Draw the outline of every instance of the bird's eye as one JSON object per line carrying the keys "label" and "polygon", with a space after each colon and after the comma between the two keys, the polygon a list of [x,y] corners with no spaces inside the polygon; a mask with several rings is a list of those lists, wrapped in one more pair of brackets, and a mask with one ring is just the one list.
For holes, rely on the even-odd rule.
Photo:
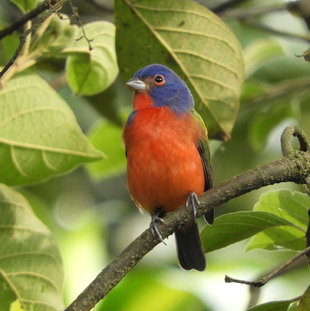
{"label": "bird's eye", "polygon": [[159,86],[164,84],[165,83],[165,79],[164,79],[163,75],[158,74],[157,76],[156,74],[154,78],[155,84]]}

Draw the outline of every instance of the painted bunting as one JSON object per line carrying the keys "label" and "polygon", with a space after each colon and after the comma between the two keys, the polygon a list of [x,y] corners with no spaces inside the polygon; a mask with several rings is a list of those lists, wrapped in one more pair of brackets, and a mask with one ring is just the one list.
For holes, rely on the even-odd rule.
{"label": "painted bunting", "polygon": [[[189,89],[181,78],[170,69],[163,65],[153,64],[145,67],[136,72],[133,77],[126,84],[134,90],[133,108],[124,127],[123,138],[125,145],[127,160],[128,186],[132,197],[138,207],[152,214],[150,229],[162,240],[156,225],[166,213],[175,209],[184,204],[191,205],[195,213],[195,204],[199,203],[197,195],[212,187],[212,176],[206,128],[200,116],[194,109],[194,100]],[[202,246],[196,220],[186,226],[175,231],[177,249],[180,266],[186,270],[195,269],[201,271],[206,268],[206,259]],[[212,210],[205,215],[205,219],[211,224],[214,219],[214,211]]]}

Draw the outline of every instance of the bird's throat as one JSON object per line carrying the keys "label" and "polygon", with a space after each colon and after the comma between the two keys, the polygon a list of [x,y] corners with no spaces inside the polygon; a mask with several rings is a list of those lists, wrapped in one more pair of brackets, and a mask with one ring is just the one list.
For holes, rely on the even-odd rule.
{"label": "bird's throat", "polygon": [[148,93],[144,92],[136,92],[134,96],[133,104],[134,108],[135,109],[148,108],[153,106],[153,102],[151,97]]}

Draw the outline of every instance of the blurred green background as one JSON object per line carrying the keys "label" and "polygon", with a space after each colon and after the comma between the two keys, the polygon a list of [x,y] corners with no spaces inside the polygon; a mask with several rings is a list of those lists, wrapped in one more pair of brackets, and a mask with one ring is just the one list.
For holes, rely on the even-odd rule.
{"label": "blurred green background", "polygon": [[[24,187],[19,189],[29,200],[37,215],[51,230],[59,243],[65,269],[65,305],[69,304],[114,257],[149,225],[150,218],[147,214],[141,215],[130,198],[126,182],[126,162],[121,136],[123,123],[131,108],[132,93],[119,78],[106,92],[90,97],[77,97],[68,87],[64,78],[62,61],[41,62],[37,68],[66,101],[74,112],[80,125],[95,146],[108,156],[104,160],[83,166],[67,175],[55,178],[38,185]],[[309,41],[273,34],[234,17],[227,17],[223,19],[231,28],[241,43],[246,65],[246,79],[243,89],[240,112],[230,141],[225,142],[211,141],[212,162],[216,185],[245,170],[281,158],[280,134],[287,125],[299,124],[310,136],[310,65],[301,57],[296,57],[309,48]],[[287,251],[276,252],[260,250],[245,252],[245,243],[241,242],[221,250],[208,254],[208,268],[204,273],[193,271],[187,273],[178,268],[173,237],[169,237],[167,245],[160,245],[147,255],[96,308],[96,310],[159,310],[163,311],[182,310],[210,310],[219,311],[244,310],[250,301],[250,292],[247,286],[224,283],[224,275],[252,280],[271,270],[295,253]],[[259,302],[292,298],[303,293],[309,282],[306,265],[301,265],[269,283],[260,290]],[[309,35],[304,19],[285,10],[278,10],[254,18],[255,21],[277,30],[302,35]],[[113,1],[87,1],[77,0],[73,3],[78,9],[83,23],[96,20],[113,20]],[[262,188],[216,208],[216,215],[233,211],[250,210],[259,197],[267,188]],[[0,27],[18,17],[20,12],[6,1],[0,1]],[[236,7],[243,10],[264,6],[281,5],[284,1],[267,1],[252,0]],[[7,51],[2,44],[0,50],[1,65],[5,64],[12,51]],[[268,189],[301,189],[295,184],[272,185]],[[198,1],[210,7],[216,6],[221,1]],[[18,34],[4,39],[18,42]],[[63,11],[71,14],[66,5]]]}

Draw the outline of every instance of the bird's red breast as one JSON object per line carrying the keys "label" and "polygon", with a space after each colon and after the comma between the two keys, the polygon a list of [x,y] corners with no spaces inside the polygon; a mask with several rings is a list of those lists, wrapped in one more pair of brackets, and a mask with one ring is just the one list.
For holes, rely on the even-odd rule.
{"label": "bird's red breast", "polygon": [[126,124],[123,136],[127,153],[127,162],[128,184],[132,196],[138,205],[153,215],[155,208],[161,207],[167,212],[175,209],[179,206],[185,203],[190,192],[194,192],[198,195],[204,191],[205,181],[203,168],[200,156],[197,148],[198,140],[205,135],[204,131],[190,113],[175,114],[169,107],[152,107],[148,103],[147,95],[137,93],[134,104],[136,112],[131,121]]}

